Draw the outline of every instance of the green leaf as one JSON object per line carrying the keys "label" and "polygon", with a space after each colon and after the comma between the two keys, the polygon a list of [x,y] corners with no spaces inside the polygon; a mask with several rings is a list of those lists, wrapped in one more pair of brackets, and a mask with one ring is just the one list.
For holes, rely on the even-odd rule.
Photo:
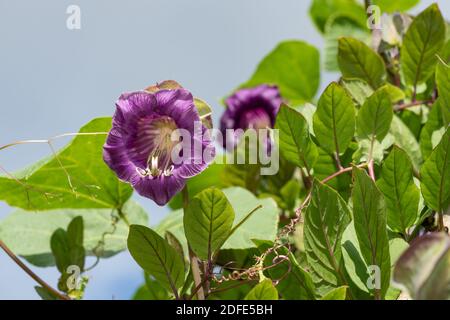
{"label": "green leaf", "polygon": [[160,283],[152,279],[146,274],[146,283],[139,287],[133,296],[132,300],[169,300],[170,297],[168,291],[163,287],[162,287]]}
{"label": "green leaf", "polygon": [[380,271],[380,287],[374,289],[374,295],[379,298],[383,298],[389,286],[390,278],[390,262],[389,247],[386,223],[386,210],[383,196],[374,183],[362,169],[354,168],[353,173],[354,186],[352,194],[353,208],[353,214],[355,229],[358,240],[364,260],[368,266],[377,266]]}
{"label": "green leaf", "polygon": [[374,91],[367,83],[366,81],[358,79],[341,79],[341,84],[350,95],[356,103],[360,106],[362,106],[368,97],[372,95]]}
{"label": "green leaf", "polygon": [[450,240],[447,234],[441,233],[430,233],[415,240],[399,259],[395,267],[393,275],[393,280],[397,287],[407,291],[413,299],[424,300],[446,300],[450,299],[450,293],[449,289],[450,285]]}
{"label": "green leaf", "polygon": [[365,102],[358,112],[356,122],[356,126],[358,137],[361,139],[368,139],[371,141],[377,140],[381,142],[389,131],[393,115],[392,104],[384,89],[379,89],[372,94]]}
{"label": "green leaf", "polygon": [[[106,137],[104,133],[95,135],[79,135],[55,157],[43,160],[20,172],[13,175],[17,180],[4,176],[0,176],[0,200],[6,201],[9,205],[29,210],[44,210],[66,208],[78,209],[83,208],[119,208],[128,200],[132,193],[132,189],[129,185],[119,181],[115,174],[103,163],[102,152]],[[111,126],[111,118],[96,118],[80,129],[80,133],[103,133],[108,131]]]}
{"label": "green leaf", "polygon": [[406,152],[395,146],[383,164],[381,173],[381,177],[377,182],[378,186],[385,198],[387,213],[387,222],[389,227],[394,231],[407,235],[408,229],[413,226],[418,216],[418,207],[420,194],[418,189],[413,180],[413,168]]}
{"label": "green leaf", "polygon": [[[282,298],[288,300],[316,300],[315,291],[315,287],[311,275],[300,266],[294,256],[284,247],[278,249],[279,254],[288,257],[289,261],[284,261],[275,266],[267,269],[267,273],[272,280],[280,280],[277,286],[277,289]],[[260,252],[263,253],[273,246],[273,243],[269,241],[254,240],[254,242],[257,246]],[[272,252],[265,257],[264,266],[272,266],[275,256]]]}
{"label": "green leaf", "polygon": [[346,299],[347,287],[345,286],[340,286],[342,287],[335,288],[331,290],[325,295],[320,299],[322,300],[344,300]]}
{"label": "green leaf", "polygon": [[317,27],[321,32],[325,32],[325,27],[327,23],[333,16],[338,15],[344,15],[353,20],[357,24],[361,27],[366,27],[366,16],[365,12],[364,7],[360,5],[357,1],[353,0],[313,0],[310,9],[310,15],[313,21]]}
{"label": "green leaf", "polygon": [[316,48],[302,41],[287,41],[281,43],[270,53],[264,58],[249,81],[242,86],[245,87],[253,87],[262,84],[272,84],[277,85],[283,97],[293,103],[307,101],[311,100],[315,95],[319,86],[320,74],[319,53]]}
{"label": "green leaf", "polygon": [[254,287],[246,296],[243,300],[278,300],[278,294],[277,290],[270,279],[265,279]]}
{"label": "green leaf", "polygon": [[[333,174],[338,170],[334,157],[330,155],[322,149],[318,147],[318,153],[319,155],[316,162],[314,166],[314,177],[319,180],[323,180]],[[351,183],[351,179],[349,174],[343,174],[327,182],[327,184],[336,190],[340,192],[347,192]],[[353,149],[348,149],[346,154],[343,156],[341,156],[341,161],[343,166],[348,164],[350,162]]]}
{"label": "green leaf", "polygon": [[437,4],[432,4],[415,18],[409,27],[403,40],[403,44],[401,50],[401,70],[406,84],[416,88],[419,84],[425,83],[433,74],[435,65],[438,61],[436,55],[444,44],[446,26],[443,18]]}
{"label": "green leaf", "polygon": [[[252,193],[245,189],[238,187],[230,187],[222,190],[230,203],[235,213],[234,227],[245,218],[250,211],[261,205],[263,207],[257,211],[231,235],[223,245],[221,250],[230,249],[245,249],[254,248],[255,246],[251,239],[259,239],[272,241],[276,238],[279,218],[279,211],[274,200],[270,198],[260,199],[256,198]],[[155,230],[162,235],[168,230],[181,242],[184,247],[184,251],[187,252],[187,243],[183,223],[183,210],[178,210],[171,213],[164,219],[160,223]]]}
{"label": "green leaf", "polygon": [[57,297],[52,293],[48,291],[48,290],[44,288],[39,286],[34,286],[36,293],[40,296],[42,300],[58,300],[58,297]]}
{"label": "green leaf", "polygon": [[438,212],[443,213],[446,211],[450,204],[450,129],[447,129],[438,146],[433,151],[429,158],[425,162],[421,169],[421,191],[426,203],[433,209]]}
{"label": "green leaf", "polygon": [[58,268],[59,272],[64,273],[69,265],[71,265],[70,256],[70,249],[67,235],[66,231],[62,229],[57,229],[54,233],[51,238],[51,251],[55,258],[57,268]]}
{"label": "green leaf", "polygon": [[317,148],[311,140],[307,122],[305,118],[300,113],[286,105],[282,103],[276,121],[275,128],[280,130],[279,135],[279,146],[281,154],[289,161],[298,166],[306,168],[309,171],[312,167],[317,157]]}
{"label": "green leaf", "polygon": [[351,219],[350,212],[344,200],[340,197],[338,193],[329,187],[318,182],[314,182],[312,198],[305,214],[304,229],[304,236],[305,246],[308,262],[312,269],[326,285],[333,287],[347,284],[344,274],[344,268],[341,249],[341,239],[343,233]]}
{"label": "green leaf", "polygon": [[436,83],[440,99],[441,99],[443,105],[447,106],[447,114],[449,114],[450,112],[450,67],[440,62],[440,63],[437,64],[436,69]]}
{"label": "green leaf", "polygon": [[183,285],[185,276],[184,271],[184,262],[175,249],[170,246],[167,242],[154,231],[144,226],[138,225],[131,225],[127,243],[131,255],[141,268],[156,279],[159,283],[172,292],[177,292]]}
{"label": "green leaf", "polygon": [[[49,210],[38,214],[23,210],[16,210],[0,222],[0,237],[14,253],[23,257],[32,264],[43,267],[55,265],[55,261],[50,248],[50,240],[53,233],[59,228],[66,229],[72,219],[78,216],[83,217],[84,227],[84,234],[83,245],[86,250],[86,254],[107,257],[114,255],[126,249],[126,242],[129,228],[122,219],[118,220],[118,215],[110,209],[67,209],[65,210]],[[141,206],[131,200],[124,205],[123,212],[129,222],[135,224],[148,224],[148,215]]]}
{"label": "green leaf", "polygon": [[349,16],[343,13],[344,14],[333,14],[328,20],[325,27],[324,42],[325,40],[325,69],[328,71],[339,71],[337,56],[338,56],[338,39],[344,36],[357,39],[366,43],[370,42],[370,34],[366,26],[362,26]]}
{"label": "green leaf", "polygon": [[313,118],[314,130],[315,135],[321,147],[331,154],[341,154],[345,152],[354,135],[355,129],[355,107],[351,99],[344,90],[337,83],[333,82],[328,86],[320,97],[316,111]]}
{"label": "green leaf", "polygon": [[422,154],[424,159],[427,159],[430,155],[433,149],[433,145],[432,140],[435,133],[450,125],[450,108],[439,97],[432,106],[427,121],[423,127],[420,136],[420,146]]}
{"label": "green leaf", "polygon": [[[207,167],[203,172],[195,176],[188,179],[187,184],[189,191],[189,197],[192,198],[198,194],[201,191],[209,187],[222,187],[223,182],[221,178],[223,172],[228,166],[220,164],[214,162]],[[179,192],[169,203],[170,208],[174,210],[182,208],[182,196]]]}
{"label": "green leaf", "polygon": [[414,135],[411,131],[396,114],[392,119],[391,126],[389,132],[392,136],[394,140],[394,143],[400,147],[407,153],[411,160],[415,169],[418,170],[422,164],[423,160],[419,144],[416,139]]}
{"label": "green leaf", "polygon": [[419,0],[398,0],[394,1],[388,0],[373,0],[372,3],[380,7],[381,11],[391,13],[393,13],[397,11],[403,12],[408,10],[415,6],[419,3]]}
{"label": "green leaf", "polygon": [[364,43],[353,38],[347,37],[339,38],[338,57],[338,61],[339,67],[344,78],[357,78],[366,81],[373,89],[377,89],[384,83],[384,79],[386,75],[384,62],[380,56],[371,49]]}
{"label": "green leaf", "polygon": [[192,249],[198,257],[204,260],[210,260],[220,248],[229,235],[233,225],[235,214],[231,205],[223,192],[218,189],[211,188],[203,191],[191,200],[187,211],[184,215],[184,228],[186,237]]}

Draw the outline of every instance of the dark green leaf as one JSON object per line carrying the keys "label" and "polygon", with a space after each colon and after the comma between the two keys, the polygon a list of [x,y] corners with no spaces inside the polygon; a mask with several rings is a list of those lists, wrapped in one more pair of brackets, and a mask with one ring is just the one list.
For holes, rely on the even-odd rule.
{"label": "dark green leaf", "polygon": [[389,131],[393,115],[392,104],[389,97],[386,93],[384,89],[379,89],[372,94],[365,102],[358,112],[356,123],[358,137],[361,139],[368,139],[371,141],[377,140],[381,142]]}
{"label": "dark green leaf", "polygon": [[346,204],[336,191],[325,185],[315,182],[313,191],[311,201],[305,214],[304,229],[304,234],[305,248],[307,255],[309,265],[325,284],[332,287],[337,287],[341,285],[347,284],[345,278],[343,269],[344,269],[341,250],[341,239],[343,233],[352,218]]}
{"label": "dark green leaf", "polygon": [[211,259],[224,242],[229,235],[232,228],[235,216],[234,210],[223,192],[218,189],[210,188],[201,192],[190,201],[188,209],[184,216],[184,228],[187,240],[193,250],[197,256],[204,260]]}
{"label": "dark green leaf", "polygon": [[429,79],[433,73],[437,60],[436,53],[438,53],[444,43],[446,26],[443,18],[437,4],[432,4],[415,18],[409,27],[403,40],[403,44],[401,50],[401,68],[406,84],[415,87]]}
{"label": "dark green leaf", "polygon": [[450,129],[447,129],[439,144],[433,151],[429,158],[425,162],[421,169],[421,191],[426,203],[437,212],[444,213],[450,204]]}
{"label": "dark green leaf", "polygon": [[343,76],[346,78],[357,78],[366,81],[373,89],[377,89],[383,84],[385,76],[385,66],[381,57],[367,46],[365,43],[350,37],[344,37],[339,39],[338,58],[338,64]]}
{"label": "dark green leaf", "polygon": [[353,214],[356,233],[364,260],[368,266],[377,266],[380,271],[380,287],[373,290],[376,297],[380,298],[384,297],[389,286],[390,278],[390,260],[386,221],[386,210],[383,196],[374,183],[362,169],[354,168],[353,173],[354,186],[352,194],[353,208]]}
{"label": "dark green leaf", "polygon": [[182,286],[184,282],[184,262],[174,248],[173,248],[161,237],[151,229],[144,226],[136,225],[131,225],[128,237],[128,248],[133,258],[147,273],[155,278],[159,283],[172,292],[177,292]]}
{"label": "dark green leaf", "polygon": [[391,152],[383,164],[381,174],[381,178],[376,182],[379,188],[384,195],[386,204],[387,214],[387,222],[389,227],[394,231],[402,233],[406,235],[409,228],[413,226],[418,216],[418,207],[420,194],[418,189],[413,180],[413,169],[407,154],[395,145]]}
{"label": "dark green leaf", "polygon": [[315,135],[321,147],[331,154],[340,154],[345,152],[354,135],[355,129],[355,107],[351,99],[343,89],[338,84],[333,82],[329,85],[321,96],[315,113],[313,122]]}
{"label": "dark green leaf", "polygon": [[309,171],[312,167],[317,157],[317,149],[311,140],[307,122],[305,118],[300,113],[286,105],[282,104],[276,120],[275,128],[280,130],[279,135],[279,145],[280,151],[285,158],[289,161],[300,167],[304,167]]}

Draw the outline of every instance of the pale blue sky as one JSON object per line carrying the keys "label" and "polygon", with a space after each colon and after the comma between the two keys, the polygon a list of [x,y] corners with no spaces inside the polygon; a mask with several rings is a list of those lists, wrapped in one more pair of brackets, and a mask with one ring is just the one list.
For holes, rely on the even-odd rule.
{"label": "pale blue sky", "polygon": [[[302,39],[322,49],[324,42],[308,17],[309,0],[190,0],[135,0],[131,1],[93,0],[0,0],[0,90],[2,98],[0,109],[0,145],[19,139],[47,138],[60,133],[73,132],[94,117],[110,115],[114,112],[114,102],[121,92],[139,89],[165,79],[176,79],[196,95],[205,99],[214,107],[216,120],[222,110],[218,100],[249,77],[260,59],[280,41],[288,39]],[[128,299],[142,281],[141,271],[126,252],[104,261],[90,274],[91,278],[86,294],[87,299]],[[0,251],[0,299],[35,299],[34,282]],[[50,153],[44,145],[28,145],[0,151],[0,163],[9,170],[14,171]],[[71,3],[81,7],[81,30],[71,31],[66,28],[66,9]],[[139,199],[150,215],[151,225],[160,220],[168,210],[155,206],[147,199]],[[56,283],[58,274],[54,268],[32,268],[41,276],[52,284]],[[448,0],[439,0],[440,7],[446,17],[450,18],[450,5]],[[336,78],[335,74],[322,74],[322,86]],[[12,210],[0,202],[0,220]],[[425,7],[433,1],[423,1],[413,12]]]}

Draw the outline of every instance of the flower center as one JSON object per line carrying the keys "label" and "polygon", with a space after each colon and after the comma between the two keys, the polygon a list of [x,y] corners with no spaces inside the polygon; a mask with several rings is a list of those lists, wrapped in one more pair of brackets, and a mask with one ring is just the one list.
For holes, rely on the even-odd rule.
{"label": "flower center", "polygon": [[167,115],[156,119],[142,119],[138,125],[140,134],[137,140],[138,150],[140,145],[142,145],[141,149],[146,156],[145,169],[137,166],[136,171],[142,176],[149,176],[153,178],[161,176],[161,175],[168,176],[172,175],[174,168],[174,166],[171,159],[173,150],[179,141],[179,136],[177,133],[177,127],[175,121]]}
{"label": "flower center", "polygon": [[245,129],[261,129],[270,128],[272,124],[270,117],[264,109],[260,108],[256,108],[247,111],[242,114],[240,118],[239,124],[240,128]]}

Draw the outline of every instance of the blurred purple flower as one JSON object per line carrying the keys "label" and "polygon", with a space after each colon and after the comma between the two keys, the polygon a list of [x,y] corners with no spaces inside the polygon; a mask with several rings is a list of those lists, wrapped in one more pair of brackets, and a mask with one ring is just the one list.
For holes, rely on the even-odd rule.
{"label": "blurred purple flower", "polygon": [[247,88],[238,90],[232,95],[225,100],[227,108],[220,120],[220,130],[224,138],[223,144],[226,148],[226,139],[233,138],[232,147],[238,143],[238,136],[231,137],[225,133],[227,129],[240,129],[244,130],[249,129],[256,129],[273,128],[276,116],[282,101],[279,90],[276,86],[271,86],[263,84],[253,88]]}
{"label": "blurred purple flower", "polygon": [[[177,193],[184,187],[187,178],[197,175],[208,166],[208,160],[203,158],[203,153],[206,149],[210,154],[214,154],[214,148],[205,128],[200,121],[199,115],[193,101],[193,97],[190,92],[184,89],[163,90],[153,93],[143,91],[123,94],[116,103],[116,111],[113,117],[113,123],[105,144],[103,154],[104,160],[120,179],[130,183],[139,194],[153,200],[159,205],[164,205]],[[176,139],[179,131],[188,132],[189,146],[198,146],[189,150],[191,154],[186,154],[186,149],[179,150],[180,141]],[[182,162],[174,161],[173,153],[183,158]],[[184,134],[182,143],[186,143]]]}

